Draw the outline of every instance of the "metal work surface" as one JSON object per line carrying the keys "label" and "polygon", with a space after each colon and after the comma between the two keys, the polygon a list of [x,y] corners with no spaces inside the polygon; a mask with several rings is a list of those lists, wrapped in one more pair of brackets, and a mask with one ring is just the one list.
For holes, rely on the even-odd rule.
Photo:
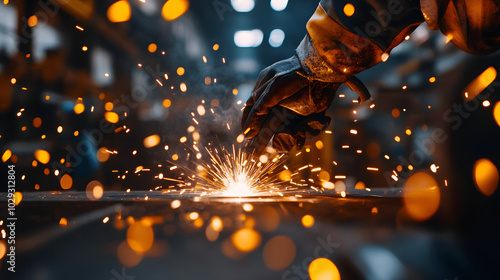
{"label": "metal work surface", "polygon": [[[308,279],[308,264],[316,257],[327,257],[334,260],[345,279],[369,278],[374,273],[372,265],[379,261],[387,264],[387,279],[420,279],[421,273],[433,279],[451,279],[472,273],[472,267],[455,240],[458,236],[448,231],[436,230],[435,226],[417,229],[401,212],[402,204],[400,192],[395,190],[374,190],[369,196],[365,189],[344,198],[334,193],[301,193],[298,197],[294,195],[235,198],[231,197],[203,197],[156,191],[108,192],[98,201],[88,201],[84,192],[45,192],[28,194],[23,199],[23,204],[18,209],[17,247],[19,272],[12,279]],[[123,245],[131,241],[129,225],[141,221],[152,229],[153,247],[143,255],[135,253]],[[267,268],[280,259],[285,259],[286,267],[279,271]],[[273,241],[273,237],[283,237],[293,245],[293,250]],[[249,230],[243,244],[239,244],[235,234],[243,229]],[[214,226],[214,218],[222,222],[215,234],[208,229]],[[234,247],[246,245],[255,247],[244,253]],[[434,259],[420,268],[418,262],[428,258]],[[131,268],[126,268],[123,263],[141,262]],[[304,221],[304,215],[311,215],[313,222]],[[141,236],[147,240],[147,230]]]}

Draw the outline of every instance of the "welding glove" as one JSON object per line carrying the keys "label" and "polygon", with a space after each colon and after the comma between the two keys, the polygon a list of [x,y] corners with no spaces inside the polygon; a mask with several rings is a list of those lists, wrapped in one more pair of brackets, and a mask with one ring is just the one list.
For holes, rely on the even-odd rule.
{"label": "welding glove", "polygon": [[[243,113],[242,126],[246,136],[250,141],[250,145],[258,143],[254,148],[258,150],[272,138],[273,148],[279,151],[288,151],[294,148],[301,149],[306,139],[317,135],[329,125],[331,119],[325,115],[325,111],[330,105],[339,86],[345,83],[360,95],[360,102],[369,98],[369,94],[366,88],[354,75],[376,64],[382,60],[383,54],[391,48],[391,43],[395,36],[390,40],[378,40],[386,44],[381,47],[371,40],[356,34],[332,18],[329,13],[335,14],[333,6],[326,0],[327,10],[323,6],[323,1],[318,7],[315,13],[307,23],[307,34],[296,50],[296,55],[290,58],[276,63],[263,70],[260,74],[253,93],[246,103]],[[406,34],[407,29],[394,31],[385,37],[390,37],[393,32]],[[420,13],[419,22],[424,21]],[[280,108],[285,110],[273,111]]]}
{"label": "welding glove", "polygon": [[[306,138],[315,136],[330,123],[330,118],[323,114],[334,98],[334,93],[341,83],[331,83],[310,79],[300,64],[297,56],[292,57],[276,63],[263,70],[260,74],[254,92],[246,103],[243,114],[242,124],[248,138],[256,137],[265,123],[269,123],[275,126],[264,128],[273,130],[265,134],[266,139],[260,145],[266,145],[274,133],[273,148],[279,150],[288,151],[295,147],[301,148]],[[277,105],[287,109],[279,112],[272,111]],[[270,122],[270,118],[278,119]]]}

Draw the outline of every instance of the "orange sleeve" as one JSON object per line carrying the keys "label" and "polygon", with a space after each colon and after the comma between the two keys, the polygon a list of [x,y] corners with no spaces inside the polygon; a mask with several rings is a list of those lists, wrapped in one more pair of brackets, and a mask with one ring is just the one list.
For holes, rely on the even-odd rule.
{"label": "orange sleeve", "polygon": [[306,72],[310,78],[325,82],[332,82],[343,83],[350,77],[355,75],[364,70],[372,67],[383,60],[383,56],[388,54],[390,50],[399,44],[404,38],[408,34],[412,31],[412,27],[417,26],[421,22],[413,22],[399,30],[383,44],[378,42],[358,28],[348,29],[345,25],[334,20],[330,15],[332,11],[326,11],[321,4],[320,4],[306,26],[308,33],[297,49],[296,52],[302,67]]}
{"label": "orange sleeve", "polygon": [[495,51],[500,48],[500,0],[420,0],[421,10],[428,25],[432,30],[440,29],[442,33],[452,39],[450,40],[461,49],[469,53],[482,54],[487,54]]}

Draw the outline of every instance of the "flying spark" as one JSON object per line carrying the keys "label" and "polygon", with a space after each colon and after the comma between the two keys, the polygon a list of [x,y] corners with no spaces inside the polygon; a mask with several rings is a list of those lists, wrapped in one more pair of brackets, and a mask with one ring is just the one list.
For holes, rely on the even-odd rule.
{"label": "flying spark", "polygon": [[[166,180],[178,182],[178,186],[183,187],[183,191],[187,190],[186,187],[195,186],[193,190],[201,190],[203,194],[215,196],[234,197],[260,196],[263,195],[282,195],[282,191],[291,189],[290,184],[292,175],[287,176],[283,176],[283,173],[292,174],[287,169],[285,163],[287,157],[283,154],[269,155],[269,160],[263,161],[252,154],[246,153],[239,149],[237,150],[233,144],[231,152],[224,147],[214,148],[204,148],[210,160],[199,160],[195,169],[185,166],[175,165],[187,173],[184,180],[180,180],[172,178],[163,178]],[[304,168],[310,168],[309,165]]]}

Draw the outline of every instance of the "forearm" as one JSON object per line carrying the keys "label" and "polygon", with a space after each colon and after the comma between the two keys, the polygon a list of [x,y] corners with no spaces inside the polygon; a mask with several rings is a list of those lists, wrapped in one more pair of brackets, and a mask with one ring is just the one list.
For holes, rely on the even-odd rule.
{"label": "forearm", "polygon": [[[420,7],[420,0],[321,0],[320,4],[326,12],[328,16],[345,28],[358,36],[368,39],[385,51],[388,51],[402,41],[396,41],[403,34],[402,39],[407,34],[408,27],[417,25],[423,22],[424,20]],[[351,15],[353,9],[354,13]]]}
{"label": "forearm", "polygon": [[298,55],[302,65],[312,78],[327,82],[343,82],[352,76],[382,61],[384,53],[388,53],[391,49],[400,43],[404,38],[409,33],[424,20],[417,0],[349,1],[355,10],[352,15],[344,13],[344,8],[349,2],[342,0],[323,0],[307,24],[308,34],[297,50]]}

